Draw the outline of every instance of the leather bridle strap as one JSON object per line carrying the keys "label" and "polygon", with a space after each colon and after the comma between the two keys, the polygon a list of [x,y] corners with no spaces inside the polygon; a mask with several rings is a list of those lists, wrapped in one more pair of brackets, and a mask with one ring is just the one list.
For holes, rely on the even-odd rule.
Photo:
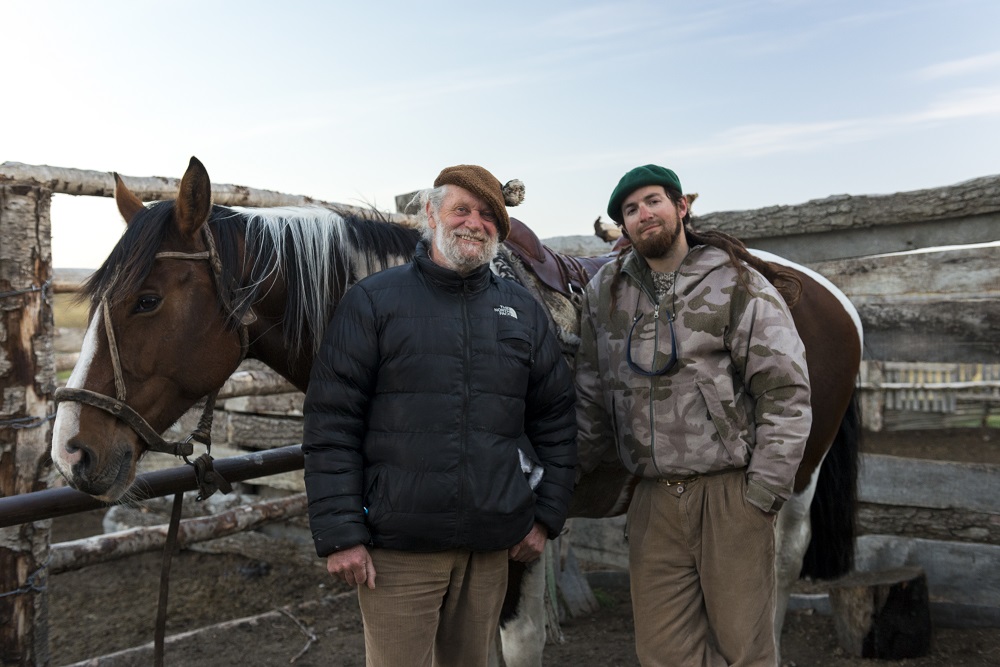
{"label": "leather bridle strap", "polygon": [[[185,457],[193,455],[193,436],[181,442],[169,442],[163,439],[137,412],[120,400],[84,389],[70,388],[59,388],[55,393],[54,399],[57,403],[63,401],[71,401],[86,404],[104,411],[129,425],[145,443],[149,450]],[[206,410],[214,409],[214,401],[210,401],[206,406]]]}
{"label": "leather bridle strap", "polygon": [[[197,441],[211,448],[211,427],[217,391],[209,395],[197,429],[185,440],[177,442],[168,442],[140,415],[126,403],[127,396],[120,357],[110,313],[110,307],[106,295],[101,298],[100,306],[111,358],[116,390],[116,398],[81,388],[58,388],[54,394],[54,402],[69,401],[79,402],[103,410],[129,425],[143,441],[149,451],[156,451],[186,458],[193,454],[193,441]],[[194,253],[166,251],[155,254],[157,259],[204,260],[209,261],[220,299],[228,312],[232,314],[231,306],[222,296],[222,268],[213,237],[206,225],[204,229],[208,250]],[[246,323],[241,321],[239,332],[241,348],[241,361],[246,357],[249,345],[249,336]]]}

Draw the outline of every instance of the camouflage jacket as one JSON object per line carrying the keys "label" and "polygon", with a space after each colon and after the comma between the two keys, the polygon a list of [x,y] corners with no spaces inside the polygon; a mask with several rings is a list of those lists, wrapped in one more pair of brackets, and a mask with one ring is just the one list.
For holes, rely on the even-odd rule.
{"label": "camouflage jacket", "polygon": [[[611,309],[613,278],[619,264],[607,263],[587,286],[581,328],[581,346],[577,356],[578,434],[579,460],[585,471],[595,466],[613,444],[623,465],[636,476],[677,479],[704,473],[747,468],[747,500],[765,511],[776,511],[789,495],[811,425],[810,391],[804,348],[783,298],[763,276],[749,267],[750,291],[737,284],[737,273],[725,251],[705,245],[692,247],[676,273],[673,293],[657,304],[651,272],[645,260],[632,251],[621,266],[623,275],[615,287],[615,308]],[[630,346],[632,363],[646,372],[663,368],[670,361],[672,315],[677,362],[667,373],[649,377],[633,371],[626,360]]]}

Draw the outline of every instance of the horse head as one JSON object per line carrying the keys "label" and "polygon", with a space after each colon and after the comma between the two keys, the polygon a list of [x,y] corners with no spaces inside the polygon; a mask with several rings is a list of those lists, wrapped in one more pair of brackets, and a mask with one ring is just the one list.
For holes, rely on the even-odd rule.
{"label": "horse head", "polygon": [[177,200],[144,205],[115,174],[115,200],[127,224],[125,232],[101,268],[92,275],[85,287],[91,302],[90,319],[78,362],[65,387],[57,391],[58,406],[53,432],[51,455],[55,466],[73,487],[107,501],[119,499],[133,483],[138,462],[147,449],[159,449],[177,454],[191,453],[187,443],[166,443],[158,436],[198,401],[218,390],[246,354],[246,335],[222,297],[220,263],[208,222],[213,212],[210,181],[204,166],[193,157],[182,179]]}

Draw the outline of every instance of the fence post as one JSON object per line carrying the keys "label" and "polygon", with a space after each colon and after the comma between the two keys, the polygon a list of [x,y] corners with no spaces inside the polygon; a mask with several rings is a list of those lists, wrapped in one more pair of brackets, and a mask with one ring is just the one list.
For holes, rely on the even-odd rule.
{"label": "fence post", "polygon": [[[51,427],[48,414],[55,383],[52,336],[53,326],[49,284],[51,278],[50,191],[34,185],[7,183],[0,185],[0,494],[4,497],[46,489],[52,471],[47,452]],[[50,540],[50,521],[0,528],[0,665],[49,665],[47,570]]]}

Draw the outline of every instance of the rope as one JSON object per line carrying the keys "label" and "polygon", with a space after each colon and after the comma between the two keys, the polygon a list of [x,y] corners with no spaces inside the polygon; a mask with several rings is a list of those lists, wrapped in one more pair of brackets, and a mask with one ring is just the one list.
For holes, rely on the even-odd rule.
{"label": "rope", "polygon": [[174,498],[169,526],[161,564],[160,586],[154,637],[154,667],[164,667],[164,645],[170,570],[172,557],[177,548],[177,537],[182,508],[183,492],[177,492]]}
{"label": "rope", "polygon": [[0,598],[34,592],[42,592],[48,588],[44,583],[40,584],[36,583],[36,578],[40,578],[49,565],[50,556],[45,563],[29,576],[26,581],[24,586],[4,593],[0,593]]}
{"label": "rope", "polygon": [[12,298],[14,297],[36,292],[44,292],[47,299],[47,294],[51,285],[51,279],[40,285],[33,285],[27,288],[5,292],[0,292],[0,299]]}
{"label": "rope", "polygon": [[4,420],[0,420],[0,428],[7,427],[17,430],[33,428],[37,428],[54,419],[56,415],[52,414],[44,417],[22,417]]}

